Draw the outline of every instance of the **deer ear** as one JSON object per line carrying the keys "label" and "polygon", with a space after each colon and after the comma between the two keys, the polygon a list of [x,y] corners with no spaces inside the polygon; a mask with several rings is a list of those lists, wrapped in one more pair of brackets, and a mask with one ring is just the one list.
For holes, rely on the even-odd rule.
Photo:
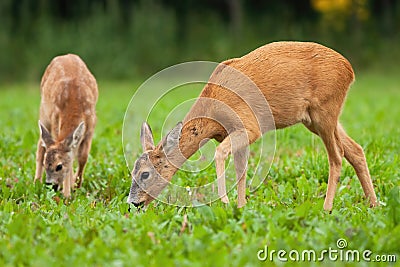
{"label": "deer ear", "polygon": [[165,152],[165,154],[169,154],[174,148],[176,148],[179,143],[179,140],[181,136],[181,133],[183,125],[182,122],[179,122],[167,135],[165,139],[163,141],[163,148]]}
{"label": "deer ear", "polygon": [[86,127],[84,122],[82,121],[77,127],[74,131],[74,132],[69,135],[64,141],[64,144],[70,147],[71,148],[75,148],[79,145],[83,138],[85,131]]}
{"label": "deer ear", "polygon": [[153,150],[154,148],[154,142],[151,128],[150,127],[147,122],[143,122],[141,129],[140,135],[140,139],[142,147],[144,151]]}
{"label": "deer ear", "polygon": [[45,147],[47,147],[53,144],[54,142],[54,141],[51,135],[45,126],[39,120],[38,122],[39,126],[40,134],[42,142],[42,145]]}

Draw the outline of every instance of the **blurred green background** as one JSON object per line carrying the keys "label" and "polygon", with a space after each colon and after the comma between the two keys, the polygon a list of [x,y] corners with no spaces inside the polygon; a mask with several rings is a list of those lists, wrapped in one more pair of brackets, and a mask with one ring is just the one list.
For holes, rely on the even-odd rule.
{"label": "blurred green background", "polygon": [[264,0],[183,0],[19,0],[0,0],[0,83],[25,82],[38,82],[46,66],[54,56],[66,53],[75,53],[81,56],[98,79],[109,80],[134,80],[145,78],[166,67],[177,63],[194,60],[221,61],[228,58],[238,57],[268,42],[279,40],[310,40],[322,43],[344,54],[352,63],[356,70],[364,69],[380,70],[384,72],[397,70],[400,59],[400,0],[284,0],[280,1]]}

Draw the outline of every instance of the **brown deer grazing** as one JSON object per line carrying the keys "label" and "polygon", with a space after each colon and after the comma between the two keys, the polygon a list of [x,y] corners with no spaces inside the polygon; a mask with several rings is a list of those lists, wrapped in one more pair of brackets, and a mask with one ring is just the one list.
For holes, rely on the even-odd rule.
{"label": "brown deer grazing", "polygon": [[[41,97],[39,126],[40,132],[40,136],[37,148],[35,181],[42,181],[43,165],[46,172],[46,183],[53,184],[55,187],[62,186],[64,196],[69,197],[75,182],[79,188],[82,184],[84,168],[87,161],[96,122],[96,117],[95,108],[98,96],[98,90],[96,80],[79,56],[71,54],[55,57],[46,70],[42,78],[41,85]],[[78,169],[75,177],[73,174],[73,161],[77,157],[78,165]]]}
{"label": "brown deer grazing", "polygon": [[216,169],[218,180],[218,192],[223,202],[228,202],[225,187],[225,160],[229,154],[233,154],[238,186],[238,207],[245,206],[246,164],[242,162],[249,145],[258,139],[268,130],[284,128],[301,122],[312,132],[321,138],[326,148],[329,162],[329,174],[327,190],[324,205],[324,210],[331,210],[335,193],[341,170],[343,156],[353,166],[360,181],[365,194],[373,207],[378,204],[362,147],[348,136],[338,121],[347,92],[354,79],[354,74],[350,63],[340,54],[319,44],[307,42],[275,42],[261,47],[240,58],[224,61],[214,70],[209,81],[205,86],[198,99],[187,114],[182,123],[178,123],[158,145],[154,146],[152,133],[147,123],[142,124],[141,141],[144,152],[136,161],[132,175],[132,182],[128,202],[138,207],[147,204],[155,198],[167,184],[180,166],[208,140],[213,138],[220,142],[215,154]]}

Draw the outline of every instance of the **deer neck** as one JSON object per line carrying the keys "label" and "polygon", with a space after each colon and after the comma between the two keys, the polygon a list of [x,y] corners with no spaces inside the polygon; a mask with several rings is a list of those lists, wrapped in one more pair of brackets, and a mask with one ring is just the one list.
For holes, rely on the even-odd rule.
{"label": "deer neck", "polygon": [[179,146],[177,146],[171,151],[167,155],[162,152],[162,147],[152,158],[153,163],[158,172],[167,180],[171,180],[173,176],[185,162],[188,159],[206,143],[211,139],[215,139],[221,141],[226,134],[221,125],[211,119],[205,118],[194,118],[196,119],[184,120],[184,124],[181,132],[181,136],[179,142]]}
{"label": "deer neck", "polygon": [[179,148],[185,160],[189,158],[205,144],[211,139],[215,138],[217,139],[221,139],[220,136],[225,135],[223,128],[220,124],[208,118],[196,118],[192,119],[185,119],[181,134],[181,137],[179,143]]}

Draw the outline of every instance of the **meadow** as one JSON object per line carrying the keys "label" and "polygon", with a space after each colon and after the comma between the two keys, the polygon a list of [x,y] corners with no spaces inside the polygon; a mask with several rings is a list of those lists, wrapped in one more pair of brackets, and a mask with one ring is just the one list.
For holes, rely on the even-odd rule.
{"label": "meadow", "polygon": [[[124,82],[99,81],[99,101],[97,107],[98,122],[82,188],[75,191],[71,200],[64,200],[60,194],[41,184],[34,184],[35,154],[39,131],[37,125],[40,96],[38,84],[3,84],[0,89],[0,224],[0,266],[253,266],[284,265],[278,258],[277,250],[285,250],[287,260],[289,251],[316,250],[318,259],[305,262],[289,260],[292,264],[339,266],[360,264],[366,266],[379,260],[392,261],[384,265],[397,266],[400,261],[400,173],[399,169],[400,133],[400,80],[396,73],[370,73],[359,74],[348,95],[341,121],[350,136],[363,146],[380,204],[377,208],[370,209],[354,171],[348,163],[344,163],[332,213],[325,212],[322,207],[327,186],[328,166],[325,150],[319,138],[311,134],[301,125],[277,131],[275,159],[264,182],[255,192],[248,192],[248,204],[240,210],[235,205],[236,191],[229,192],[230,204],[226,205],[218,201],[199,207],[176,207],[154,201],[143,213],[130,209],[126,202],[131,180],[123,151],[121,138],[124,113],[131,97],[142,81]],[[319,252],[331,249],[344,253],[348,250],[371,251],[370,262],[363,260],[330,260],[325,253],[325,261],[318,261]],[[275,249],[274,260],[259,261],[258,256],[265,256],[266,245],[269,253]],[[205,169],[205,175],[212,176],[215,172],[214,167]],[[152,115],[161,117],[166,110],[161,108]],[[338,239],[346,240],[346,246],[339,248]]]}

